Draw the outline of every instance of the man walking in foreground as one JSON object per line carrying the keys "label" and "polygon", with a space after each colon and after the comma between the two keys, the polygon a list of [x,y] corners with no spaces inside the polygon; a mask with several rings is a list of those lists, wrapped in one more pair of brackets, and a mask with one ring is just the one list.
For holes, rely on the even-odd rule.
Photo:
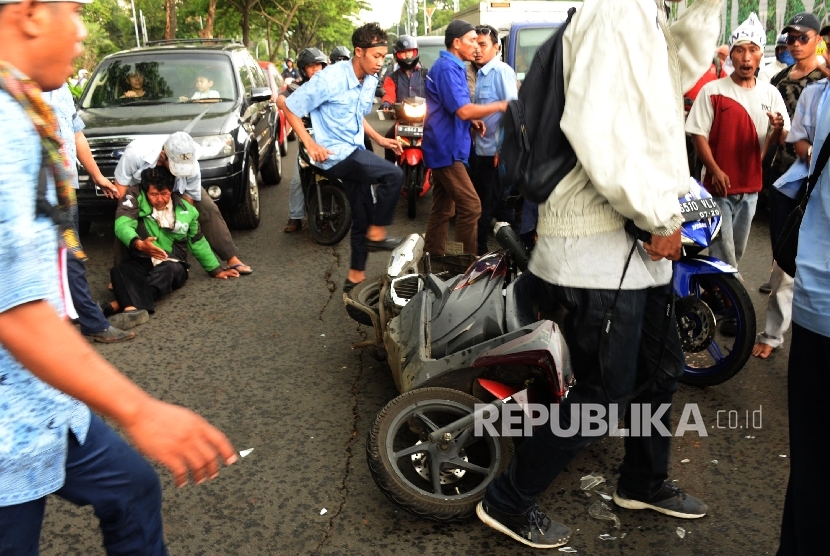
{"label": "man walking in foreground", "polygon": [[81,20],[82,1],[70,2],[0,0],[0,118],[5,128],[0,137],[0,254],[7,265],[0,277],[0,538],[0,554],[28,555],[37,553],[47,494],[54,493],[80,506],[92,505],[101,525],[106,554],[166,555],[161,514],[161,488],[157,474],[145,459],[81,402],[116,422],[141,452],[167,467],[180,487],[191,477],[197,483],[218,475],[218,458],[229,464],[236,460],[233,448],[223,434],[191,411],[155,400],[107,363],[70,324],[62,320],[63,307],[59,293],[57,228],[71,227],[68,211],[75,201],[67,161],[61,153],[56,117],[42,98],[42,92],[58,89],[73,72],[72,62],[81,52],[86,30]]}
{"label": "man walking in foreground", "polygon": [[[614,499],[619,508],[650,509],[679,518],[700,518],[708,511],[707,505],[668,480],[669,438],[660,434],[662,427],[671,430],[669,410],[658,417],[656,408],[670,403],[685,364],[672,308],[671,261],[679,258],[681,217],[678,198],[689,190],[689,174],[685,148],[682,94],[707,70],[719,31],[720,0],[698,0],[669,28],[662,0],[597,0],[582,4],[564,34],[563,51],[566,106],[560,124],[577,157],[577,164],[539,208],[538,241],[530,262],[530,271],[546,283],[547,292],[568,311],[562,329],[580,378],[560,405],[559,428],[569,430],[571,410],[589,403],[608,407],[619,403],[617,415],[626,414],[626,427],[631,429],[630,405],[651,403],[655,421],[637,436],[626,436],[624,458]],[[572,530],[543,514],[536,502],[558,475],[596,437],[555,435],[548,424],[538,427],[516,452],[508,470],[489,485],[476,513],[484,523],[522,543],[537,548],[553,548],[567,543]],[[623,229],[626,219],[652,234],[649,243],[638,243]]]}

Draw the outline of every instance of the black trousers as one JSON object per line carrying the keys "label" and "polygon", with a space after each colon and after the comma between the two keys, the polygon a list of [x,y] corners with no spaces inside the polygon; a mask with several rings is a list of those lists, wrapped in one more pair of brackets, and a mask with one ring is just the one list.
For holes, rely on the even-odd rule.
{"label": "black trousers", "polygon": [[477,254],[482,255],[488,252],[488,237],[492,230],[491,222],[494,218],[500,221],[512,222],[511,215],[506,210],[506,191],[502,184],[494,156],[477,156],[470,158],[472,174],[471,178],[481,203],[481,214],[478,222],[477,235]]}
{"label": "black trousers", "polygon": [[790,450],[790,473],[785,500],[778,556],[811,556],[826,553],[827,543],[824,528],[825,505],[816,479],[823,476],[827,468],[824,441],[830,420],[826,408],[826,394],[830,385],[830,338],[811,331],[793,322],[788,371],[788,394]]}
{"label": "black trousers", "polygon": [[[345,159],[323,172],[327,177],[341,180],[352,209],[351,244],[351,254],[350,269],[361,271],[365,269],[368,254],[366,235],[369,225],[388,226],[392,223],[403,180],[403,173],[399,167],[384,160],[367,150],[357,149]],[[377,184],[375,202],[372,195],[372,184]]]}
{"label": "black trousers", "polygon": [[154,300],[159,299],[184,286],[188,278],[187,268],[183,262],[165,262],[154,266],[149,258],[132,257],[116,265],[110,272],[114,295],[121,309],[131,306],[154,313]]}

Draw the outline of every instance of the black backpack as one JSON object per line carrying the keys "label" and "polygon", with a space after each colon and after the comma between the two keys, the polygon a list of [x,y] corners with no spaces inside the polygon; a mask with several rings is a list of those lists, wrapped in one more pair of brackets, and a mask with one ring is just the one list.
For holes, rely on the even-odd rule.
{"label": "black backpack", "polygon": [[536,203],[542,203],[547,199],[559,181],[573,169],[576,163],[576,155],[560,127],[560,121],[565,107],[563,72],[562,45],[563,35],[577,9],[569,8],[567,19],[554,35],[539,47],[518,93],[518,99],[510,102],[500,122],[501,129],[498,148],[499,167],[503,185],[509,187],[516,186],[524,198]]}

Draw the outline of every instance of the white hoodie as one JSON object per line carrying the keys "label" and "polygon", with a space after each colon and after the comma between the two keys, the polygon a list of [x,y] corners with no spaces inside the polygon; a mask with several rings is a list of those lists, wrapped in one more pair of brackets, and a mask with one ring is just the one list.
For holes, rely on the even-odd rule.
{"label": "white hoodie", "polygon": [[[677,199],[688,191],[689,176],[684,129],[682,92],[690,89],[708,69],[720,29],[721,0],[697,0],[669,29],[662,0],[585,0],[564,34],[563,47],[566,103],[561,125],[578,158],[577,164],[539,208],[538,232],[540,239],[530,269],[548,282],[579,287],[618,287],[622,266],[615,263],[620,256],[624,263],[626,236],[622,228],[626,219],[632,219],[638,227],[657,235],[670,236],[683,222]],[[571,239],[615,233],[614,237],[603,237],[596,257],[583,253],[563,262],[561,258],[575,255]],[[635,280],[624,288],[653,286],[654,270],[633,264],[630,271]],[[612,262],[616,282],[602,279],[584,281],[600,264]],[[659,272],[657,283],[666,283],[672,270]]]}

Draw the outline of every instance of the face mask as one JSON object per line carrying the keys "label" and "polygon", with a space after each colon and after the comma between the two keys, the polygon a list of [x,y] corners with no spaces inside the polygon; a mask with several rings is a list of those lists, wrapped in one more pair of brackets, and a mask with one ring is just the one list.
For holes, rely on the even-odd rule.
{"label": "face mask", "polygon": [[788,66],[795,64],[795,61],[791,54],[788,50],[784,50],[776,55],[777,60],[782,63]]}

